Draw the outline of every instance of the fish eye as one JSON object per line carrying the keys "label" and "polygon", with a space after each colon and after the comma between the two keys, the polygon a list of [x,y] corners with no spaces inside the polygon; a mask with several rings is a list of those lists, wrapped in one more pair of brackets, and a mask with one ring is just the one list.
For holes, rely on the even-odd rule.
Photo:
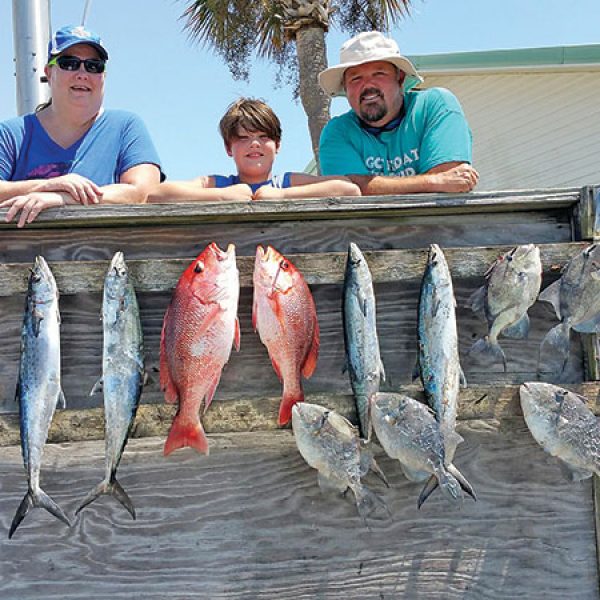
{"label": "fish eye", "polygon": [[198,261],[195,266],[193,270],[197,273],[202,273],[204,270],[204,265],[202,261]]}
{"label": "fish eye", "polygon": [[289,262],[284,259],[282,259],[280,263],[280,268],[284,270],[290,269],[289,268]]}
{"label": "fish eye", "polygon": [[507,257],[506,255],[506,260],[509,262],[511,262],[513,259],[512,255],[508,255]]}

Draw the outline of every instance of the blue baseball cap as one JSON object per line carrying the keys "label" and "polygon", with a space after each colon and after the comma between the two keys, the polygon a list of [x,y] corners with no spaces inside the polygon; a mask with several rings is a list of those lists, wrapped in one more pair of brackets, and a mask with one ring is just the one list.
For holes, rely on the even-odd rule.
{"label": "blue baseball cap", "polygon": [[96,34],[86,29],[82,26],[67,25],[57,30],[50,40],[48,47],[48,62],[55,56],[61,53],[70,47],[79,44],[87,44],[92,46],[98,51],[101,58],[107,61],[108,57],[108,53],[103,45],[100,37]]}

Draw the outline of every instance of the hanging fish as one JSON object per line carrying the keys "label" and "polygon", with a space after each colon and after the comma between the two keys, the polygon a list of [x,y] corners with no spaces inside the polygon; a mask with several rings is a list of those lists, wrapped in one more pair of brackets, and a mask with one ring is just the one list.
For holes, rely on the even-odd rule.
{"label": "hanging fish", "polygon": [[269,245],[266,251],[258,245],[253,276],[254,287],[252,321],[254,329],[258,332],[262,343],[266,346],[274,369],[283,384],[283,393],[279,413],[279,425],[286,425],[291,417],[293,405],[304,400],[304,394],[301,381],[301,377],[310,378],[316,367],[319,348],[319,329],[315,304],[311,293],[302,275],[291,262]]}
{"label": "hanging fish", "polygon": [[65,405],[61,384],[60,361],[60,319],[58,303],[58,291],[54,277],[43,257],[37,256],[29,277],[25,311],[21,335],[21,354],[16,396],[19,403],[19,410],[22,454],[28,480],[28,490],[14,516],[8,535],[9,540],[31,508],[43,508],[70,526],[70,521],[57,503],[41,489],[39,482],[43,451],[54,412],[59,400]]}

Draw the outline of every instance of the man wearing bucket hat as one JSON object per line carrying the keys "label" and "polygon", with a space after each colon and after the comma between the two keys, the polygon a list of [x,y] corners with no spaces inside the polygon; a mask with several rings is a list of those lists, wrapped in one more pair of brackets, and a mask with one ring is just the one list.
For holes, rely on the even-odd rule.
{"label": "man wearing bucket hat", "polygon": [[161,175],[159,158],[144,123],[136,114],[120,110],[103,110],[105,72],[108,53],[100,37],[81,26],[67,26],[56,31],[49,43],[47,64],[44,72],[51,91],[51,99],[32,113],[0,123],[0,208],[9,208],[4,219],[8,222],[18,217],[19,228],[31,222],[45,209],[72,204],[87,205],[101,203],[144,203],[150,189],[159,183]]}
{"label": "man wearing bucket hat", "polygon": [[323,175],[346,175],[360,187],[363,195],[406,194],[426,192],[468,192],[477,184],[478,174],[471,164],[471,133],[459,102],[451,92],[442,88],[432,88],[418,91],[411,88],[423,81],[410,61],[402,55],[395,41],[375,31],[360,33],[344,44],[340,52],[340,64],[319,73],[319,84],[329,96],[346,95],[352,110],[330,120],[323,130],[320,142],[320,164]]}

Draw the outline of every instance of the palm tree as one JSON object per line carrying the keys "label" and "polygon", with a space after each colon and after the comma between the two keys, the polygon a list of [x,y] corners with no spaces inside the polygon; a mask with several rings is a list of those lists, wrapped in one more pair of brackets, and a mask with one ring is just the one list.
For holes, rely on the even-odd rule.
{"label": "palm tree", "polygon": [[321,131],[329,119],[330,99],[318,86],[317,74],[327,67],[326,43],[325,36],[331,23],[352,36],[362,31],[375,30],[386,31],[408,12],[411,0],[192,0],[184,11],[185,27],[193,40],[209,45],[224,59],[234,79],[249,80],[249,62],[254,52],[276,63],[280,67],[276,82],[293,84],[295,97],[299,96],[308,119],[308,123],[315,160],[318,166],[318,145]]}

